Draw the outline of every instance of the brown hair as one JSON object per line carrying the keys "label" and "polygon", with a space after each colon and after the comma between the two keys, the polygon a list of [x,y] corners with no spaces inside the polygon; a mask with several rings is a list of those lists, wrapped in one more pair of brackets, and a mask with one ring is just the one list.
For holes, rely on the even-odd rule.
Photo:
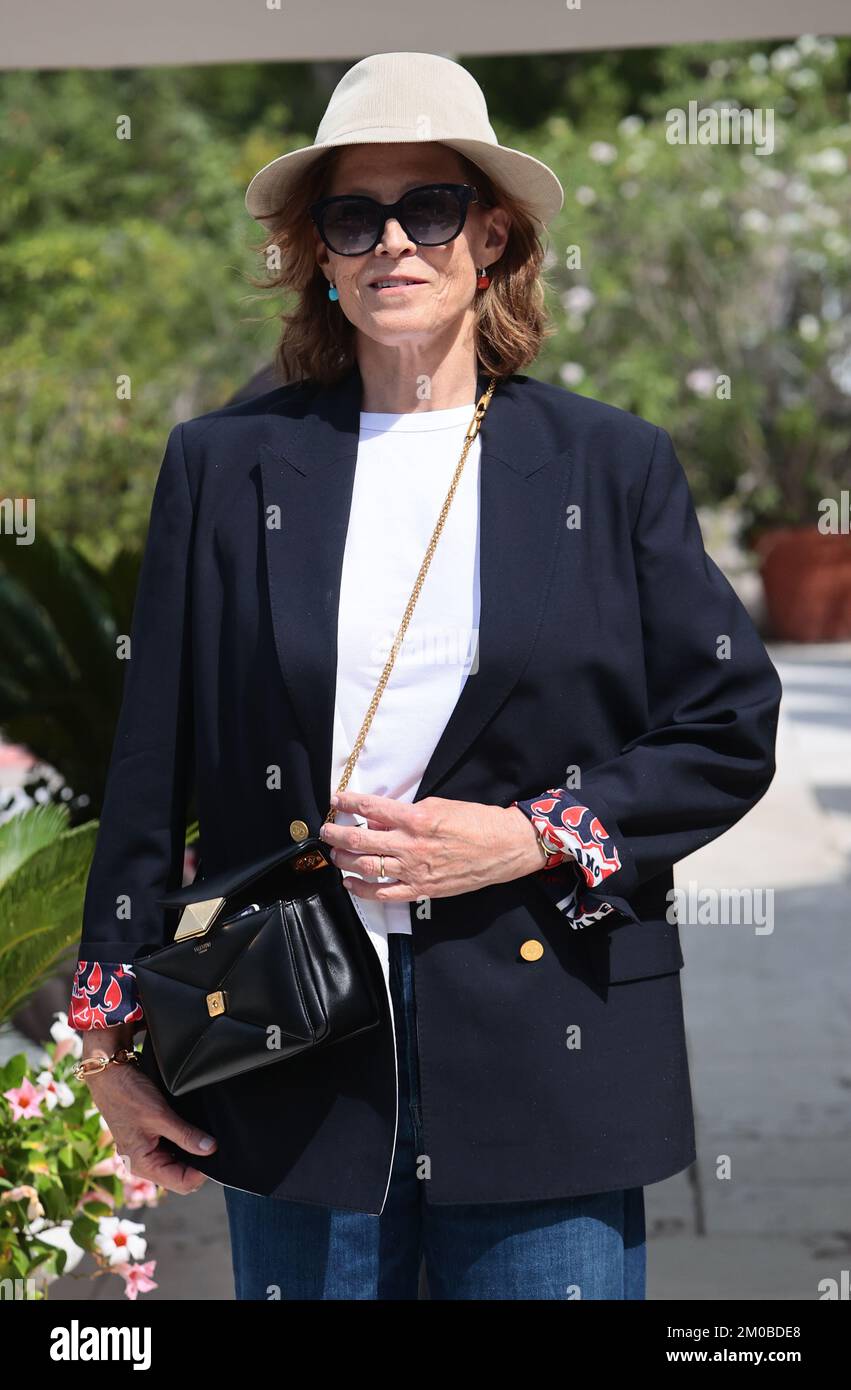
{"label": "brown hair", "polygon": [[[340,150],[336,147],[322,154],[298,181],[283,207],[274,214],[265,238],[258,250],[267,263],[267,279],[251,281],[256,287],[284,291],[295,300],[281,314],[281,334],[276,355],[277,366],[285,383],[310,379],[322,385],[334,385],[354,366],[356,330],[341,311],[338,302],[328,300],[328,283],[317,265],[310,206],[324,195]],[[542,270],[544,251],[534,222],[523,202],[507,193],[470,160],[459,153],[470,181],[475,183],[483,207],[501,205],[510,215],[511,225],[505,250],[497,263],[489,268],[492,283],[485,291],[477,292],[475,331],[476,355],[483,369],[501,379],[519,371],[535,359],[544,338],[553,333],[545,306]]]}

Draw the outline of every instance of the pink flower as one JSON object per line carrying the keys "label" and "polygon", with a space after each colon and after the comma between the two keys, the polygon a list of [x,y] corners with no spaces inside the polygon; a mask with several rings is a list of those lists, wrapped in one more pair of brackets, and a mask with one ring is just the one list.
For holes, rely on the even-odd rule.
{"label": "pink flower", "polygon": [[140,1293],[147,1292],[158,1287],[152,1277],[156,1264],[156,1259],[140,1264],[121,1263],[112,1266],[112,1271],[121,1275],[125,1281],[125,1296],[134,1301]]}
{"label": "pink flower", "polygon": [[146,1205],[153,1206],[157,1204],[159,1199],[159,1190],[157,1184],[149,1180],[131,1175],[124,1182],[124,1205],[130,1209],[135,1209]]}
{"label": "pink flower", "polygon": [[4,1097],[8,1100],[12,1108],[12,1119],[17,1120],[24,1118],[37,1117],[41,1118],[40,1104],[45,1097],[42,1090],[33,1086],[28,1077],[25,1077],[20,1087],[10,1089],[3,1093]]}
{"label": "pink flower", "polygon": [[78,1210],[84,1210],[87,1202],[102,1202],[114,1208],[115,1204],[115,1199],[112,1194],[97,1186],[96,1186],[81,1197],[78,1206]]}
{"label": "pink flower", "polygon": [[15,1187],[0,1194],[0,1203],[4,1203],[21,1200],[26,1200],[28,1204],[27,1211],[27,1221],[32,1222],[44,1215],[44,1211],[35,1188],[28,1185]]}
{"label": "pink flower", "polygon": [[43,1088],[45,1104],[49,1110],[53,1110],[56,1106],[67,1107],[73,1104],[75,1098],[72,1090],[67,1084],[57,1080],[51,1071],[46,1069],[39,1073],[36,1079],[38,1084]]}
{"label": "pink flower", "polygon": [[98,1161],[90,1170],[91,1176],[117,1176],[123,1179],[129,1176],[129,1172],[122,1156],[113,1150],[108,1156]]}

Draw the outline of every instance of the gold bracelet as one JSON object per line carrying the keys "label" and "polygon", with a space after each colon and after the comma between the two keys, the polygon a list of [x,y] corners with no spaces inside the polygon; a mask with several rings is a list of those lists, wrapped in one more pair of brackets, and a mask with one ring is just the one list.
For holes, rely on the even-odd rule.
{"label": "gold bracelet", "polygon": [[119,1048],[109,1057],[89,1057],[76,1064],[72,1070],[74,1077],[78,1080],[85,1080],[87,1076],[103,1071],[111,1064],[118,1064],[122,1065],[130,1063],[139,1064],[139,1053],[133,1048]]}
{"label": "gold bracelet", "polygon": [[546,844],[543,833],[533,820],[532,824],[538,838],[538,842],[544,854],[544,863],[543,868],[558,867],[558,865],[552,865],[551,862],[555,858],[561,860],[565,853],[564,849],[554,849]]}

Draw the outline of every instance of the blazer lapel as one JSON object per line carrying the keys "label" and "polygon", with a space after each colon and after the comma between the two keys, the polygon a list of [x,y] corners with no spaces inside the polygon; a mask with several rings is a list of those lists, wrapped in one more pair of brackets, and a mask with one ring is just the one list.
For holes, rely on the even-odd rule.
{"label": "blazer lapel", "polygon": [[[259,449],[267,578],[275,643],[279,664],[308,749],[320,816],[328,809],[337,664],[337,622],[342,568],[356,465],[363,383],[357,365],[338,386],[318,389],[302,418],[268,416],[267,437]],[[432,794],[510,693],[529,657],[544,614],[557,546],[563,528],[568,469],[554,465],[565,453],[548,450],[524,399],[523,384],[498,385],[481,426],[480,515],[480,573],[481,609],[477,658],[423,775],[415,801]],[[477,399],[484,393],[490,377],[478,372]]]}

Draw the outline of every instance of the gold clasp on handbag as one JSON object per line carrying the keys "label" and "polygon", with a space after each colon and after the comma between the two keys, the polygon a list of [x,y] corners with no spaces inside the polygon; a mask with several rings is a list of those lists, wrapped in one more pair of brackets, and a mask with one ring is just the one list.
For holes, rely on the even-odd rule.
{"label": "gold clasp on handbag", "polygon": [[210,1018],[220,1016],[226,1012],[227,1004],[227,1000],[225,991],[220,990],[208,994],[206,997],[206,1003]]}

